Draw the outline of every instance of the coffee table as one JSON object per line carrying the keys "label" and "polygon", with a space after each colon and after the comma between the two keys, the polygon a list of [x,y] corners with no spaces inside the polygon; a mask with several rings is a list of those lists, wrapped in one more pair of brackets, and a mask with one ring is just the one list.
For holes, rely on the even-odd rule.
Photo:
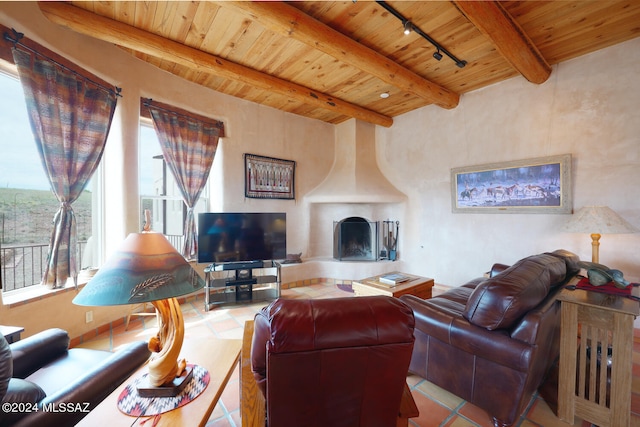
{"label": "coffee table", "polygon": [[[395,272],[391,272],[352,282],[352,287],[356,296],[381,295],[386,295],[396,297],[406,294],[410,294],[424,299],[428,299],[432,297],[432,289],[434,285],[434,279],[405,273]],[[379,278],[384,275],[395,273],[402,274],[411,279],[393,286],[380,282]]]}
{"label": "coffee table", "polygon": [[[182,349],[181,357],[185,357],[188,363],[192,363],[206,368],[210,375],[210,381],[206,389],[190,403],[160,415],[157,426],[205,426],[239,360],[242,340],[220,339],[209,337],[205,339],[185,338]],[[111,427],[124,426],[140,426],[148,417],[137,418],[123,414],[117,407],[117,400],[121,392],[130,382],[146,373],[146,364],[132,375],[84,418],[76,425],[81,426],[90,426],[107,425]],[[152,419],[143,425],[152,425]]]}

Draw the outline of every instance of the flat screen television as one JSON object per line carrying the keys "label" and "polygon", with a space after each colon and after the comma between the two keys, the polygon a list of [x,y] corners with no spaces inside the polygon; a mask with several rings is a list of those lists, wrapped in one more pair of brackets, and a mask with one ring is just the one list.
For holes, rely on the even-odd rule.
{"label": "flat screen television", "polygon": [[250,262],[255,261],[286,259],[286,213],[213,213],[209,212],[198,214],[198,263]]}

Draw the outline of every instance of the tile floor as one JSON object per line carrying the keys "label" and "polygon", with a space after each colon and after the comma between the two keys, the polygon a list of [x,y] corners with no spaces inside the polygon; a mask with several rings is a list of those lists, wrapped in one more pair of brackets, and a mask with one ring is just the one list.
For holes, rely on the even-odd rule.
{"label": "tile floor", "polygon": [[[492,427],[491,419],[484,411],[417,376],[410,375],[407,380],[420,411],[420,416],[409,420],[409,425],[415,427]],[[187,340],[190,327],[207,327],[214,337],[241,339],[244,322],[253,318],[254,314],[264,306],[266,302],[218,307],[206,313],[202,299],[193,299],[182,304]],[[121,321],[112,327],[107,326],[94,333],[76,340],[78,346],[108,350],[114,350],[124,343],[135,340],[145,340],[156,332],[154,317],[133,316],[127,331]],[[237,367],[208,423],[206,427],[241,427],[239,408],[239,373]],[[535,394],[521,419],[514,425],[517,427],[566,427],[571,424],[560,421],[544,400]],[[319,298],[352,297],[353,293],[343,290],[344,286],[319,282],[311,285],[282,290],[282,296],[288,298]],[[640,333],[636,329],[636,341],[634,345],[633,386],[632,403],[632,427],[640,427],[640,338]],[[574,426],[589,427],[591,424],[576,418]],[[434,294],[439,291],[434,288]]]}

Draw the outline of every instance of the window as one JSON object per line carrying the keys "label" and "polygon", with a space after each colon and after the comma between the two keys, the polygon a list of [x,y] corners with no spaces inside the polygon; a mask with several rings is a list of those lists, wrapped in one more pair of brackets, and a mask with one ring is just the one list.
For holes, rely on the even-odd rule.
{"label": "window", "polygon": [[[3,95],[3,101],[0,105],[0,185],[0,248],[2,291],[6,292],[39,284],[45,267],[53,218],[59,207],[59,203],[51,190],[40,160],[29,122],[23,90],[17,75],[17,70],[13,64],[0,59],[0,91]],[[77,223],[78,240],[80,245],[80,268],[98,266],[97,257],[97,239],[93,238],[97,217],[93,215],[93,195],[97,193],[94,184],[98,181],[93,178],[82,195],[73,205]]]}
{"label": "window", "polygon": [[[184,232],[184,224],[186,219],[187,207],[173,176],[163,157],[160,145],[154,128],[150,119],[141,116],[139,134],[139,185],[141,210],[140,215],[140,228],[144,226],[144,211],[149,209],[151,216],[152,230],[163,233],[180,253],[182,249]],[[197,214],[208,210],[209,198],[209,186],[207,183],[194,209],[197,221]]]}

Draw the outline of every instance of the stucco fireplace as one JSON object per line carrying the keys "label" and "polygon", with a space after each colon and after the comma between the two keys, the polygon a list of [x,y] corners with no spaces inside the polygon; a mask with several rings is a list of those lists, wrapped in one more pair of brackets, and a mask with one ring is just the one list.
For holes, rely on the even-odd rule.
{"label": "stucco fireplace", "polygon": [[[325,179],[305,196],[305,202],[309,204],[311,225],[309,239],[308,258],[348,261],[377,261],[380,253],[379,221],[390,218],[402,220],[406,195],[399,191],[387,178],[379,167],[375,125],[353,119],[336,125],[336,137],[334,159],[332,166]],[[338,234],[343,237],[343,243],[337,243]]]}

